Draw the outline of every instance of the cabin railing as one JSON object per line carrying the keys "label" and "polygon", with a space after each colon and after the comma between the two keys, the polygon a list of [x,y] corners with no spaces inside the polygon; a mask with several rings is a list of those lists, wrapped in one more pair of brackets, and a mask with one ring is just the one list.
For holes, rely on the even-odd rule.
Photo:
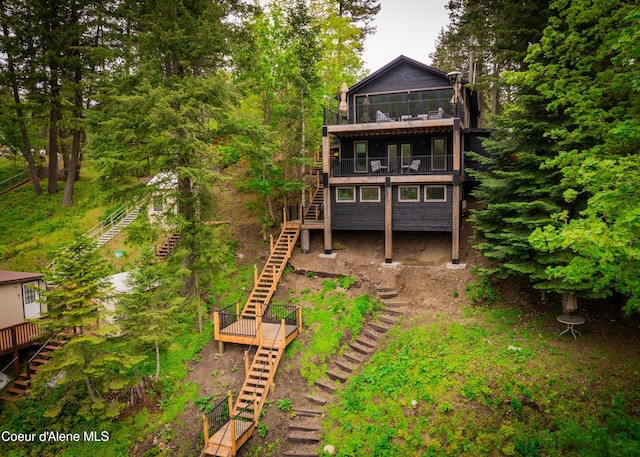
{"label": "cabin railing", "polygon": [[268,304],[264,312],[262,318],[262,322],[278,324],[284,319],[286,325],[298,325],[298,307],[295,305],[286,305]]}
{"label": "cabin railing", "polygon": [[338,177],[390,175],[404,175],[415,174],[419,175],[430,174],[450,174],[453,170],[453,155],[448,154],[444,155],[431,155],[413,156],[406,158],[389,159],[388,157],[371,157],[359,159],[332,159],[331,164],[331,177]]}
{"label": "cabin railing", "polygon": [[33,345],[41,337],[48,333],[46,326],[40,323],[30,322],[25,322],[1,329],[0,330],[0,355],[6,354],[18,349],[21,349]]}
{"label": "cabin railing", "polygon": [[347,110],[341,111],[336,107],[336,109],[324,108],[324,125],[339,125],[369,123],[381,123],[399,121],[421,121],[457,117],[463,117],[463,111],[461,106],[457,108],[457,112],[454,113],[451,102],[451,97],[447,98],[438,98],[408,101],[369,103],[362,97],[356,105],[350,104]]}

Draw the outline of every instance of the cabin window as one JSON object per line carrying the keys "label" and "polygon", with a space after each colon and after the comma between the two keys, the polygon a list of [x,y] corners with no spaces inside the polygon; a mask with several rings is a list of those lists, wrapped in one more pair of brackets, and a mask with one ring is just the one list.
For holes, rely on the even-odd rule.
{"label": "cabin window", "polygon": [[436,202],[434,201],[441,202],[446,202],[446,186],[425,186],[425,201]]}
{"label": "cabin window", "polygon": [[354,143],[355,167],[355,172],[367,172],[367,167],[368,145],[367,141],[359,141]]}
{"label": "cabin window", "polygon": [[399,186],[399,202],[420,202],[419,186]]}
{"label": "cabin window", "polygon": [[338,202],[355,202],[355,187],[338,187],[336,197]]}
{"label": "cabin window", "polygon": [[446,170],[446,143],[445,138],[432,138],[432,170]]}
{"label": "cabin window", "polygon": [[162,212],[163,210],[163,197],[161,196],[157,196],[153,197],[153,208],[154,212]]}
{"label": "cabin window", "polygon": [[33,282],[35,283],[25,284],[23,288],[23,299],[24,303],[28,304],[29,303],[33,303],[37,301],[37,293],[36,286],[37,288],[37,283]]}
{"label": "cabin window", "polygon": [[363,202],[380,202],[380,187],[360,187],[360,200]]}

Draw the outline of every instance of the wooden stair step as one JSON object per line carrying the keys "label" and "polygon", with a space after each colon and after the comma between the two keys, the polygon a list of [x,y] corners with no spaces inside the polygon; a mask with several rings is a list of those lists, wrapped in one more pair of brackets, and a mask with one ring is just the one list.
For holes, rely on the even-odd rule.
{"label": "wooden stair step", "polygon": [[350,352],[345,352],[344,355],[345,358],[357,364],[361,364],[365,362],[367,360],[366,359],[363,355]]}
{"label": "wooden stair step", "polygon": [[222,444],[214,443],[207,443],[205,447],[202,452],[203,455],[207,455],[219,457],[231,457],[232,453],[231,452],[231,448]]}
{"label": "wooden stair step", "polygon": [[386,326],[379,323],[371,322],[369,325],[375,330],[382,333],[386,333],[389,329],[390,328]]}
{"label": "wooden stair step", "polygon": [[387,291],[379,293],[379,297],[384,300],[398,297],[399,293],[396,291]]}
{"label": "wooden stair step", "polygon": [[393,316],[394,317],[398,317],[402,316],[403,312],[397,309],[391,308],[387,308],[380,311],[380,314],[385,315]]}
{"label": "wooden stair step", "polygon": [[322,411],[313,409],[305,408],[302,408],[298,409],[294,409],[293,412],[296,416],[301,417],[319,417],[322,415]]}
{"label": "wooden stair step", "polygon": [[21,395],[25,393],[25,390],[23,389],[18,388],[14,387],[10,387],[6,389],[7,394],[8,393],[17,395]]}
{"label": "wooden stair step", "polygon": [[316,396],[307,394],[304,394],[304,398],[306,398],[309,402],[323,406],[327,404],[327,400],[323,397]]}
{"label": "wooden stair step", "polygon": [[332,394],[337,390],[337,386],[332,382],[326,381],[316,381],[315,384],[317,386],[321,389],[328,393]]}
{"label": "wooden stair step", "polygon": [[348,373],[352,373],[355,371],[355,367],[351,363],[341,360],[336,360],[335,364],[342,370]]}
{"label": "wooden stair step", "polygon": [[372,339],[377,341],[378,340],[382,337],[382,333],[376,331],[372,329],[368,329],[368,328],[363,331],[363,334]]}
{"label": "wooden stair step", "polygon": [[344,383],[348,380],[349,376],[348,374],[338,369],[330,369],[326,371],[327,376],[331,379],[335,381],[340,381],[338,382]]}
{"label": "wooden stair step", "polygon": [[319,436],[319,432],[315,431],[295,431],[289,433],[287,437],[288,441],[299,443],[306,443],[311,444],[320,442]]}
{"label": "wooden stair step", "polygon": [[378,319],[382,322],[388,324],[393,325],[397,324],[398,320],[397,317],[392,317],[386,316],[381,314],[381,315],[378,316]]}
{"label": "wooden stair step", "polygon": [[29,387],[30,383],[30,381],[28,380],[18,379],[14,381],[14,385],[20,388],[21,388],[25,389]]}
{"label": "wooden stair step", "polygon": [[361,354],[367,355],[373,352],[373,348],[369,346],[365,346],[357,343],[358,342],[354,342],[349,344],[349,347],[355,351]]}
{"label": "wooden stair step", "polygon": [[289,420],[288,427],[290,431],[294,430],[299,431],[312,431],[319,432],[322,428],[319,423],[318,419],[311,419],[307,417],[299,418],[297,416],[293,419]]}
{"label": "wooden stair step", "polygon": [[14,403],[21,397],[16,396],[6,395],[2,396],[0,398],[1,399],[6,402],[14,402]]}
{"label": "wooden stair step", "polygon": [[408,306],[408,302],[400,301],[385,301],[384,303],[386,307],[395,308],[399,308]]}
{"label": "wooden stair step", "polygon": [[375,349],[377,340],[366,337],[363,335],[356,338],[355,342],[363,346],[367,346],[373,349]]}
{"label": "wooden stair step", "polygon": [[33,363],[40,364],[40,365],[48,363],[49,360],[41,358],[37,358],[30,361]]}

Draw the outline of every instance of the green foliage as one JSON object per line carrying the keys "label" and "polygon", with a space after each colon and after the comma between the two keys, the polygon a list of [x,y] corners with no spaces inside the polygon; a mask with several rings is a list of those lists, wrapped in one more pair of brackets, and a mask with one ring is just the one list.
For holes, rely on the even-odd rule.
{"label": "green foliage", "polygon": [[[304,323],[313,329],[313,337],[305,347],[298,349],[302,352],[301,359],[301,374],[312,384],[326,373],[326,360],[340,351],[346,343],[353,341],[358,337],[367,316],[373,315],[381,308],[381,304],[366,294],[352,299],[344,292],[337,289],[338,285],[336,281],[324,280],[322,290],[310,296],[305,296],[305,300],[309,300],[313,304],[313,308],[304,308]],[[352,279],[341,278],[345,285],[353,284]]]}
{"label": "green foliage", "polygon": [[291,400],[287,398],[285,398],[278,401],[277,404],[278,409],[285,412],[289,412],[293,410],[293,404]]}
{"label": "green foliage", "polygon": [[492,287],[489,277],[484,276],[477,281],[467,284],[466,289],[467,297],[474,304],[485,304],[490,306],[496,303],[500,298],[498,293]]}
{"label": "green foliage", "polygon": [[259,422],[257,428],[256,428],[258,435],[260,438],[264,438],[267,434],[269,430],[269,429],[268,425],[263,422]]}
{"label": "green foliage", "polygon": [[[633,455],[640,443],[639,422],[628,402],[637,394],[591,395],[586,402],[584,385],[599,380],[606,383],[613,392],[626,392],[629,380],[610,372],[606,360],[614,354],[602,354],[604,364],[592,364],[576,378],[576,370],[586,362],[566,355],[560,360],[545,349],[548,334],[541,340],[538,333],[523,327],[517,313],[495,308],[477,308],[474,323],[460,324],[429,315],[412,327],[390,330],[388,347],[375,353],[367,365],[337,393],[339,402],[331,406],[324,427],[324,442],[334,444],[342,455],[434,455],[443,456],[472,455],[583,455],[587,448],[594,451],[588,455]],[[627,360],[623,366],[633,369],[633,360]]]}

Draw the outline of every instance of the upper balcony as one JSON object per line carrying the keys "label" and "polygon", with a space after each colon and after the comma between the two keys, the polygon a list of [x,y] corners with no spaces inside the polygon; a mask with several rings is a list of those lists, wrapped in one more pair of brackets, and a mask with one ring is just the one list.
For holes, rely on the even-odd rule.
{"label": "upper balcony", "polygon": [[463,117],[463,107],[451,104],[452,90],[437,90],[362,96],[353,97],[350,104],[344,106],[341,111],[338,105],[335,110],[324,108],[324,125],[330,126],[335,125],[377,123],[386,123],[398,121],[422,121],[455,117]]}

